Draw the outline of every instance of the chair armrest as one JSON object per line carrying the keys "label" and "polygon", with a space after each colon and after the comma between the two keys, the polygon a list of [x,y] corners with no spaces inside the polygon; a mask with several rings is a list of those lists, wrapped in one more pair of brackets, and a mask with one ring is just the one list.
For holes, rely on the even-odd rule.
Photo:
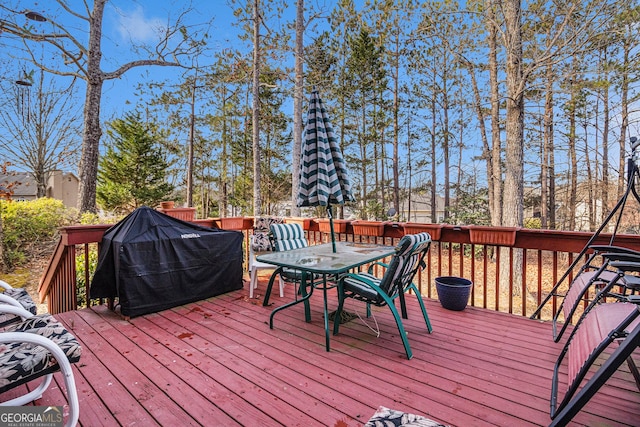
{"label": "chair armrest", "polygon": [[619,246],[605,245],[592,245],[588,247],[596,252],[607,252],[612,253],[627,254],[636,255],[640,256],[640,252],[629,248]]}
{"label": "chair armrest", "polygon": [[618,269],[624,272],[640,272],[640,262],[620,261],[614,261],[609,264],[613,267]]}
{"label": "chair armrest", "polygon": [[384,268],[388,268],[389,266],[388,264],[379,261],[372,263],[367,270],[368,274],[372,274],[373,269],[376,265],[381,266]]}
{"label": "chair armrest", "polygon": [[13,287],[6,282],[2,280],[0,280],[0,287],[4,289],[4,290],[11,289]]}
{"label": "chair armrest", "polygon": [[0,304],[8,304],[15,307],[24,308],[17,300],[7,295],[0,293]]}
{"label": "chair armrest", "polygon": [[640,254],[637,254],[625,252],[606,252],[601,254],[602,257],[609,261],[637,262],[636,263],[640,262]]}
{"label": "chair armrest", "polygon": [[637,304],[640,305],[640,295],[629,295],[625,297],[625,300],[631,303]]}
{"label": "chair armrest", "polygon": [[22,317],[24,319],[29,319],[35,315],[21,307],[16,306],[9,304],[0,304],[0,313],[4,313],[11,314]]}
{"label": "chair armrest", "polygon": [[27,343],[42,346],[53,355],[61,369],[65,371],[70,370],[69,359],[59,345],[49,338],[30,332],[0,332],[0,343]]}

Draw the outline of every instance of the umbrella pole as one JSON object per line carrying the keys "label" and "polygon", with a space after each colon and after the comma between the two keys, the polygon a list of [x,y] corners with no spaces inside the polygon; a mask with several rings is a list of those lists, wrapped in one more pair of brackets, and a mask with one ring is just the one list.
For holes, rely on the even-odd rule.
{"label": "umbrella pole", "polygon": [[333,219],[332,208],[330,204],[328,204],[327,207],[327,213],[329,220],[330,226],[330,230],[332,246],[333,253],[336,253],[336,248],[335,239],[334,228]]}

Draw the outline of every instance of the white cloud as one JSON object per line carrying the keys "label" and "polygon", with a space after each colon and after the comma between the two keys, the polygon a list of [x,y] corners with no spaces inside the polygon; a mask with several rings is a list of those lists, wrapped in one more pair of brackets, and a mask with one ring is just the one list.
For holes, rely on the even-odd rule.
{"label": "white cloud", "polygon": [[117,24],[116,28],[123,40],[138,42],[145,42],[154,41],[159,39],[159,35],[163,32],[166,27],[163,21],[159,18],[150,17],[152,18],[145,17],[143,8],[138,5],[134,10],[130,11],[118,10]]}

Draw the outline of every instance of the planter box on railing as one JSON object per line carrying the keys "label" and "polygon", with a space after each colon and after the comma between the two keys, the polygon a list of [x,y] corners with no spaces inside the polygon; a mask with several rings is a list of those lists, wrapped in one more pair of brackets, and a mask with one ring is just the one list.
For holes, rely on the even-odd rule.
{"label": "planter box on railing", "polygon": [[220,223],[220,228],[226,230],[245,230],[253,228],[253,217],[226,217],[219,219]]}
{"label": "planter box on railing", "polygon": [[218,228],[220,227],[216,227],[214,219],[210,218],[205,218],[207,219],[195,219],[191,221],[193,223],[204,227],[211,228]]}
{"label": "planter box on railing", "polygon": [[515,242],[518,228],[512,227],[498,227],[500,228],[489,226],[468,226],[469,232],[470,242],[474,244],[509,246],[513,246]]}
{"label": "planter box on railing", "polygon": [[[350,221],[338,219],[333,219],[334,233],[345,233],[347,229],[347,225]],[[329,233],[331,232],[330,225],[330,220],[325,218],[318,218],[313,220],[318,224],[319,232]]]}
{"label": "planter box on railing", "polygon": [[379,237],[384,235],[384,231],[385,223],[380,221],[371,221],[358,220],[350,222],[353,228],[354,235],[373,236]]}
{"label": "planter box on railing", "polygon": [[423,232],[428,232],[430,235],[432,240],[439,240],[441,236],[441,231],[444,224],[420,223],[408,223],[402,223],[405,235],[410,234],[415,234]]}
{"label": "planter box on railing", "polygon": [[293,217],[291,218],[285,218],[285,223],[296,223],[301,225],[303,229],[303,230],[308,231],[310,228],[311,223],[312,219],[308,218],[301,218]]}
{"label": "planter box on railing", "polygon": [[196,208],[157,208],[158,211],[172,217],[185,221],[193,221],[195,218]]}

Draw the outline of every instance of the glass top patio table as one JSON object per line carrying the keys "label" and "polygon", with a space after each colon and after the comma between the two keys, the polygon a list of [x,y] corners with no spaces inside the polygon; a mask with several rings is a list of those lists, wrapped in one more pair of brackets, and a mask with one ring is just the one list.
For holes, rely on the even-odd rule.
{"label": "glass top patio table", "polygon": [[[333,248],[331,243],[310,246],[303,248],[265,254],[257,257],[258,261],[275,265],[279,267],[275,270],[270,279],[262,305],[267,307],[274,280],[284,268],[300,271],[302,276],[301,290],[302,298],[274,309],[270,316],[270,328],[273,329],[273,317],[277,312],[302,302],[305,304],[305,320],[310,323],[310,309],[308,301],[315,288],[322,288],[324,297],[324,319],[326,346],[326,351],[330,350],[329,339],[328,314],[327,305],[327,289],[336,286],[327,283],[327,276],[338,275],[394,254],[396,247],[369,243],[349,242],[336,242],[336,252],[333,252]],[[322,276],[322,284],[313,280],[314,274]],[[311,283],[310,292],[306,293],[307,281]]]}

